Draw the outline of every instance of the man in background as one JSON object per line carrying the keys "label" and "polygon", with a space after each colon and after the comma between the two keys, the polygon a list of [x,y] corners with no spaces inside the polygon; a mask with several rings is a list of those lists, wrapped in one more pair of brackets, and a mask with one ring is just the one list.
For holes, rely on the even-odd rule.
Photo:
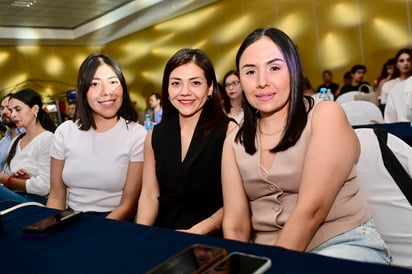
{"label": "man in background", "polygon": [[320,93],[321,88],[323,88],[330,89],[331,93],[335,96],[336,96],[336,92],[339,88],[339,84],[333,82],[333,75],[331,71],[329,70],[324,70],[322,74],[323,80],[323,84],[321,85],[317,88],[317,92]]}
{"label": "man in background", "polygon": [[0,171],[4,170],[4,167],[10,146],[15,138],[19,135],[25,131],[22,129],[18,129],[14,123],[11,118],[11,113],[9,110],[9,100],[11,94],[6,94],[1,101],[1,107],[0,107],[2,123],[7,127],[4,137],[0,140]]}
{"label": "man in background", "polygon": [[67,115],[68,116],[70,120],[75,120],[73,121],[77,120],[78,116],[77,118],[77,111],[76,102],[71,102],[68,104]]}
{"label": "man in background", "polygon": [[160,123],[162,118],[163,110],[161,106],[161,95],[158,93],[152,93],[149,98],[149,104],[151,112],[152,121],[156,124]]}
{"label": "man in background", "polygon": [[338,96],[347,92],[354,91],[361,91],[367,93],[369,93],[369,89],[370,85],[368,82],[363,81],[364,77],[366,73],[366,66],[361,64],[357,64],[352,67],[350,71],[351,75],[351,83],[345,85],[341,88],[340,92],[337,92],[336,96]]}

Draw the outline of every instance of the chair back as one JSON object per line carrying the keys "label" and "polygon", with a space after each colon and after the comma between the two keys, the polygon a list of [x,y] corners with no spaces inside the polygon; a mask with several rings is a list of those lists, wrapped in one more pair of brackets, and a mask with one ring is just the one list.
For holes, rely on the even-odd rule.
{"label": "chair back", "polygon": [[[378,230],[384,240],[387,244],[393,258],[393,264],[400,266],[412,268],[412,207],[384,165],[380,149],[377,138],[372,128],[359,128],[355,130],[361,145],[361,153],[357,165],[357,170],[360,188],[368,203]],[[389,146],[408,173],[412,175],[412,147],[394,135],[388,133],[387,144]]]}
{"label": "chair back", "polygon": [[368,124],[381,123],[384,121],[382,112],[379,107],[372,103],[367,101],[361,101],[355,100],[357,101],[352,101],[341,104],[351,125],[364,125]]}
{"label": "chair back", "polygon": [[335,101],[340,104],[355,100],[355,95],[361,94],[365,94],[364,92],[354,91],[350,91],[345,93],[344,93],[338,96]]}

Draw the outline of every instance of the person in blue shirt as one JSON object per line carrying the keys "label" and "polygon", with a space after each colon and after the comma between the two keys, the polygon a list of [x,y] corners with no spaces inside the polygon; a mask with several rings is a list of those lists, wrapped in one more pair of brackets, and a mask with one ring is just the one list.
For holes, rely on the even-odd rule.
{"label": "person in blue shirt", "polygon": [[1,107],[0,107],[2,123],[8,128],[4,136],[0,141],[0,171],[4,170],[4,167],[10,146],[15,137],[19,136],[20,134],[24,132],[24,129],[20,129],[16,127],[15,123],[12,121],[9,109],[9,99],[11,94],[9,93],[2,98],[1,103]]}
{"label": "person in blue shirt", "polygon": [[161,105],[161,95],[158,93],[152,93],[149,98],[150,111],[151,113],[152,121],[156,124],[160,123],[162,119],[163,111],[163,109]]}

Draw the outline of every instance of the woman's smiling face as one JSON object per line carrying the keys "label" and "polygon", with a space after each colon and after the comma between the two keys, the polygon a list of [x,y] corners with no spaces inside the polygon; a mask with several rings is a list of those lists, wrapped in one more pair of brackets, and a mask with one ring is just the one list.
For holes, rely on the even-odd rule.
{"label": "woman's smiling face", "polygon": [[122,104],[123,96],[123,90],[122,86],[118,77],[115,73],[112,68],[105,64],[101,64],[97,69],[90,86],[87,92],[87,99],[88,103],[92,110],[95,118],[99,117],[103,118],[108,119],[116,117],[117,119],[117,114]]}
{"label": "woman's smiling face", "polygon": [[176,67],[171,73],[169,77],[169,83],[168,87],[169,99],[171,103],[179,112],[183,116],[191,116],[198,113],[206,103],[208,95],[211,95],[213,91],[213,86],[209,87],[203,70],[199,66],[192,62],[190,62],[183,65]]}
{"label": "woman's smiling face", "polygon": [[256,109],[260,111],[261,115],[269,115],[282,109],[289,104],[290,91],[290,74],[288,66],[284,57],[278,46],[270,39],[264,36],[246,48],[239,60],[239,71],[241,83],[246,97],[249,103]]}

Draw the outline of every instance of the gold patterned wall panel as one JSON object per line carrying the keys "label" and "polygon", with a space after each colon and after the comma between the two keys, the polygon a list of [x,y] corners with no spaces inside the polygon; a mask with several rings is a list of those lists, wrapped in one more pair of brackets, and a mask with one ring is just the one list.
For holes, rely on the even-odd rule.
{"label": "gold patterned wall panel", "polygon": [[0,47],[0,89],[11,89],[23,81],[29,79],[40,79],[43,83],[33,86],[47,96],[62,97],[68,85],[75,85],[78,67],[83,59],[91,52],[104,52],[115,58],[120,64],[125,74],[133,100],[137,102],[138,109],[143,110],[146,106],[146,99],[151,91],[160,91],[163,68],[169,57],[181,47],[195,47],[203,49],[211,58],[216,68],[217,74],[220,79],[227,70],[235,68],[235,55],[240,43],[249,32],[258,27],[272,26],[280,28],[290,35],[299,49],[303,63],[304,71],[315,87],[320,84],[322,70],[329,69],[333,71],[336,81],[341,82],[342,76],[353,64],[362,63],[368,66],[367,80],[372,83],[379,74],[382,64],[400,49],[411,45],[411,11],[412,0],[221,0],[190,13],[161,23],[103,46],[86,47],[56,46],[39,47],[33,46],[11,47]]}

